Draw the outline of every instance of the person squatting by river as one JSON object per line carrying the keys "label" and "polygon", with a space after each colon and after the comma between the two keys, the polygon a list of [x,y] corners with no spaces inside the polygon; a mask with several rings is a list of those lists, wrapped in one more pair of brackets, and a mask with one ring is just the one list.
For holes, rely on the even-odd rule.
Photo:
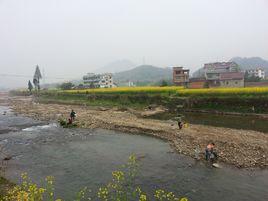
{"label": "person squatting by river", "polygon": [[182,129],[183,128],[183,124],[182,119],[181,117],[178,117],[178,125],[179,129]]}
{"label": "person squatting by river", "polygon": [[68,119],[68,123],[67,124],[69,125],[73,123],[75,119],[76,115],[76,114],[72,108],[72,110],[70,114],[70,118]]}
{"label": "person squatting by river", "polygon": [[213,163],[217,161],[218,156],[215,150],[214,151],[215,144],[212,142],[208,144],[205,150],[205,156],[206,160],[211,162]]}

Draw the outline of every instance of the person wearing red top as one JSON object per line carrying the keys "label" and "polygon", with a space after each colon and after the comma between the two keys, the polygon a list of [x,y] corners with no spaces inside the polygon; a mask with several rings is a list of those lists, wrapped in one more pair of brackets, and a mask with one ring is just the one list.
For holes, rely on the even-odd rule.
{"label": "person wearing red top", "polygon": [[208,144],[205,150],[205,157],[207,161],[215,162],[217,159],[217,154],[215,150],[214,151],[215,144],[212,142]]}

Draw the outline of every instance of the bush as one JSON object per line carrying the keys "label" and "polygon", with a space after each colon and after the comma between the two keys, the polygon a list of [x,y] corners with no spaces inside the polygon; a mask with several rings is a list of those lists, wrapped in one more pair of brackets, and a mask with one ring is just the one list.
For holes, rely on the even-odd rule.
{"label": "bush", "polygon": [[70,82],[65,82],[67,83],[61,83],[63,84],[59,85],[59,88],[63,90],[68,90],[72,89],[75,85],[74,84]]}
{"label": "bush", "polygon": [[68,128],[77,127],[78,126],[77,123],[73,122],[72,124],[68,124],[66,120],[61,118],[58,120],[58,121],[60,125],[64,128]]}

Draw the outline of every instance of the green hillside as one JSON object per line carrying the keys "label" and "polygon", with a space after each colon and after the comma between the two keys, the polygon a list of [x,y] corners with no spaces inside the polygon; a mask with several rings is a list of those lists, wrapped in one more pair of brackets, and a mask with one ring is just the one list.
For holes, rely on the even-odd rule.
{"label": "green hillside", "polygon": [[172,68],[162,68],[149,65],[142,65],[130,70],[117,73],[114,74],[114,81],[120,85],[124,85],[125,83],[132,82],[137,85],[152,85],[160,83],[163,79],[169,82],[169,84],[172,79]]}

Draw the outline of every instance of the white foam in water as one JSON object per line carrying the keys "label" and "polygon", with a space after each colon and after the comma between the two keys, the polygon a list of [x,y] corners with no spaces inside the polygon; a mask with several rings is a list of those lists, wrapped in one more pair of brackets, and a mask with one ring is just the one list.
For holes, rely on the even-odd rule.
{"label": "white foam in water", "polygon": [[50,124],[41,126],[34,126],[27,128],[21,130],[25,131],[32,131],[39,130],[48,129],[53,127],[57,127],[57,124],[55,123]]}
{"label": "white foam in water", "polygon": [[1,145],[6,144],[8,143],[8,139],[3,139],[5,140],[1,140],[0,143]]}

